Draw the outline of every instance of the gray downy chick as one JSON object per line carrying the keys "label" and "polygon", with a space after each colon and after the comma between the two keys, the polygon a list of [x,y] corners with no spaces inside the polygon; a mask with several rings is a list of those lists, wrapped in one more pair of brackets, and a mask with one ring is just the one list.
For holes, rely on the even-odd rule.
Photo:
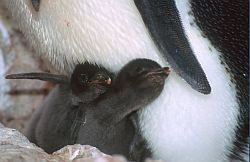
{"label": "gray downy chick", "polygon": [[59,84],[53,89],[39,108],[34,113],[25,134],[31,142],[32,142],[43,148],[46,152],[51,153],[67,145],[75,143],[75,135],[79,128],[79,124],[81,125],[85,121],[84,114],[79,107],[80,103],[88,105],[87,104],[96,98],[101,94],[105,92],[111,83],[111,76],[113,75],[106,70],[90,64],[86,63],[84,64],[80,64],[76,66],[72,75],[70,79],[66,76],[46,73],[32,73],[12,74],[5,77],[8,79],[40,79],[38,80],[48,81]]}
{"label": "gray downy chick", "polygon": [[[86,86],[81,86],[89,76],[84,72],[77,72],[77,67],[71,77],[70,86],[64,84],[60,85],[50,94],[40,110],[34,118],[29,128],[28,135],[31,141],[37,144],[48,152],[52,152],[68,144],[78,143],[91,145],[96,147],[105,153],[110,154],[121,154],[138,162],[144,154],[142,154],[146,148],[133,147],[131,155],[131,146],[135,146],[144,142],[140,135],[134,135],[139,132],[136,127],[138,123],[131,119],[135,115],[131,115],[146,105],[152,102],[161,92],[165,83],[165,79],[169,73],[169,69],[160,67],[156,62],[145,59],[137,59],[132,61],[122,68],[116,78],[114,83],[111,88],[101,91],[102,84],[97,80]],[[95,93],[96,90],[104,93]],[[89,93],[86,89],[91,89]],[[98,96],[90,96],[96,94]]]}
{"label": "gray downy chick", "polygon": [[[153,101],[159,96],[164,86],[165,80],[170,72],[169,68],[163,68],[157,63],[151,60],[145,59],[137,59],[130,62],[121,69],[114,81],[110,89],[92,102],[91,108],[83,104],[81,108],[85,109],[86,116],[85,121],[86,119],[85,125],[81,126],[78,136],[77,143],[93,145],[98,148],[106,154],[120,154],[124,155],[131,160],[138,161],[147,157],[150,156],[149,152],[144,144],[145,142],[139,133],[138,123],[136,122],[136,118],[133,114],[137,111]],[[144,147],[140,148],[139,145]],[[131,120],[132,117],[135,120]]]}

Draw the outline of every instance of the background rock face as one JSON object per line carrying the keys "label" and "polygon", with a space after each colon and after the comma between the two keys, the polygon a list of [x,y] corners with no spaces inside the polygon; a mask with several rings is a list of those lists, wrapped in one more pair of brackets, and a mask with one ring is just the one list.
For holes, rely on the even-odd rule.
{"label": "background rock face", "polygon": [[112,157],[102,153],[96,148],[89,146],[85,146],[77,144],[71,146],[67,146],[55,152],[51,155],[46,153],[41,149],[28,141],[28,139],[21,134],[21,133],[14,129],[6,128],[2,125],[0,125],[0,161],[3,162],[42,162],[40,161],[47,162],[71,162],[69,161],[78,162],[125,162],[124,158],[116,156]]}
{"label": "background rock face", "polygon": [[25,40],[23,35],[18,31],[15,23],[11,21],[11,17],[4,6],[2,1],[0,1],[0,121],[6,126],[18,129],[19,131],[23,132],[23,129],[35,108],[40,104],[44,97],[49,91],[49,84],[45,82],[40,81],[28,80],[7,80],[4,78],[6,74],[15,73],[38,71],[46,71],[40,58],[35,57],[34,52],[31,47],[29,47]]}

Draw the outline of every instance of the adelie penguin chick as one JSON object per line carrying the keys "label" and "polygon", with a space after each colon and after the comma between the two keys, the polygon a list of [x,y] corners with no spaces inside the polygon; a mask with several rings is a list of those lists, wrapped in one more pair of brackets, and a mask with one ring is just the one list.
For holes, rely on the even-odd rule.
{"label": "adelie penguin chick", "polygon": [[141,109],[159,96],[164,86],[165,80],[169,73],[169,68],[161,68],[161,66],[152,60],[144,59],[137,59],[130,62],[122,68],[115,79],[111,88],[107,90],[107,92],[101,95],[97,99],[93,101],[90,107],[83,105],[81,109],[85,109],[86,124],[80,128],[77,141],[76,143],[87,144],[95,146],[105,153],[110,154],[122,154],[129,158],[134,159],[134,157],[131,157],[130,150],[131,145],[137,131],[134,130],[134,125],[139,123],[133,123],[130,118],[131,114]]}
{"label": "adelie penguin chick", "polygon": [[[124,66],[116,78],[113,85],[104,93],[99,97],[90,97],[91,102],[79,101],[86,100],[86,91],[76,91],[80,89],[79,79],[82,75],[87,76],[83,73],[76,73],[76,69],[71,78],[71,88],[75,96],[67,96],[64,98],[61,97],[65,95],[71,90],[64,90],[62,86],[58,88],[50,95],[40,111],[34,118],[29,130],[31,139],[48,152],[52,152],[71,142],[76,143],[92,145],[98,148],[105,153],[110,154],[121,154],[126,156],[129,158],[134,159],[134,154],[131,158],[130,149],[131,145],[136,142],[134,139],[135,135],[134,124],[139,124],[131,122],[130,115],[151,102],[159,96],[164,86],[165,79],[169,73],[169,68],[161,68],[156,62],[145,59],[137,59]],[[75,120],[75,115],[79,115],[82,122],[83,123],[78,133],[79,125]],[[75,108],[71,99],[77,99],[77,112],[73,110]],[[85,88],[90,88],[94,84],[90,84]],[[100,81],[95,81],[95,84],[100,84]],[[72,129],[72,124],[78,127]],[[70,139],[70,141],[64,140],[66,139]],[[139,159],[135,159],[136,161],[140,161]],[[35,131],[35,139],[34,136],[34,129]],[[140,155],[135,156],[140,158]],[[141,137],[139,135],[135,137]]]}
{"label": "adelie penguin chick", "polygon": [[80,124],[84,123],[84,113],[79,108],[80,103],[85,104],[89,103],[107,90],[111,83],[111,78],[112,74],[102,68],[86,63],[84,64],[80,64],[76,66],[71,78],[62,75],[58,75],[45,73],[34,73],[12,74],[5,77],[8,79],[37,79],[46,81],[50,81],[58,84],[47,97],[39,109],[37,109],[33,116],[26,132],[26,135],[30,141],[42,147],[45,151],[50,153],[59,149],[69,144],[75,143],[75,135],[78,130]]}

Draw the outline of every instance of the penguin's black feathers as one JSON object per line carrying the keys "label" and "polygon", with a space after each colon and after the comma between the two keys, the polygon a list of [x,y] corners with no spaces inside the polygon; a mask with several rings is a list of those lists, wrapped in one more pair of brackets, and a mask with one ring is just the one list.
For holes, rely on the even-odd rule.
{"label": "penguin's black feathers", "polygon": [[134,0],[135,3],[150,34],[153,40],[159,49],[162,54],[176,72],[178,74],[194,89],[204,94],[208,94],[211,92],[211,88],[205,74],[195,56],[186,37],[179,17],[179,13],[176,7],[174,0]]}

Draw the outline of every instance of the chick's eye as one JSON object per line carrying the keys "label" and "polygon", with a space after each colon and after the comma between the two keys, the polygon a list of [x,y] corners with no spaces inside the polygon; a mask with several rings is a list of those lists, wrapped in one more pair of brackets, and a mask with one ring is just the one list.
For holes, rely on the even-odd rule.
{"label": "chick's eye", "polygon": [[31,0],[31,4],[32,2],[33,8],[36,10],[34,11],[39,11],[40,1],[42,0]]}
{"label": "chick's eye", "polygon": [[100,80],[104,79],[103,75],[99,74],[98,73],[96,77],[99,81]]}
{"label": "chick's eye", "polygon": [[81,84],[86,84],[88,81],[88,76],[85,74],[80,74],[80,76],[79,80]]}

